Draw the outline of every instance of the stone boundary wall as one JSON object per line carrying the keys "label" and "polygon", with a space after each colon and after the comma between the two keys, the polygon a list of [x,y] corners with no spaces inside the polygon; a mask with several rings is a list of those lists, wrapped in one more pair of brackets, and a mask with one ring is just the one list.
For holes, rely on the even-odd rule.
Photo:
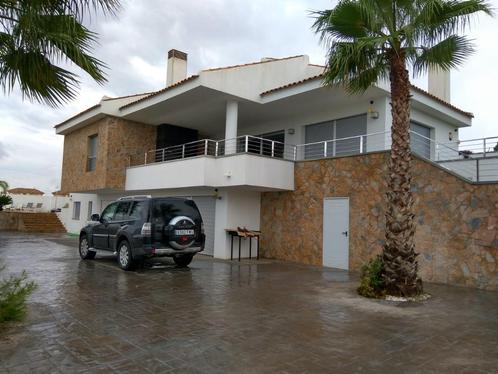
{"label": "stone boundary wall", "polygon": [[4,230],[7,231],[19,231],[23,230],[24,227],[23,222],[21,218],[21,213],[17,212],[11,212],[1,211],[0,214],[0,231]]}
{"label": "stone boundary wall", "polygon": [[[316,265],[322,265],[322,241],[323,201],[325,197],[350,197],[350,270],[359,271],[362,264],[381,251],[384,240],[384,215],[388,151],[358,156],[300,162],[295,164],[295,192],[268,192],[262,194],[261,222],[261,254],[265,257]],[[426,161],[416,158],[413,163],[414,175],[412,188],[414,193],[417,226],[416,241],[420,273],[424,281],[467,286],[490,290],[498,290],[498,184],[475,184],[469,183]]]}

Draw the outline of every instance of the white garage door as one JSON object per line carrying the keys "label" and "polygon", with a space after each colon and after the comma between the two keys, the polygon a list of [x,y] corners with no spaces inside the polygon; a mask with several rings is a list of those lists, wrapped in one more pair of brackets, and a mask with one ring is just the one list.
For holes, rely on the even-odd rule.
{"label": "white garage door", "polygon": [[215,211],[216,201],[214,197],[206,196],[202,197],[193,197],[193,199],[200,211],[204,224],[206,239],[205,250],[201,253],[203,254],[212,256],[214,252],[214,243],[215,221]]}

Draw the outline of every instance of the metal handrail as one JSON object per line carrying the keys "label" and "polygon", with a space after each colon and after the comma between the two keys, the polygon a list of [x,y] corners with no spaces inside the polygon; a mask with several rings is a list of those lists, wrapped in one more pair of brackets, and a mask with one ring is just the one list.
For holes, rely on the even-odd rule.
{"label": "metal handrail", "polygon": [[[385,131],[367,134],[295,145],[251,135],[246,135],[218,140],[204,139],[145,152],[144,164],[147,165],[150,160],[147,154],[152,152],[152,162],[170,161],[202,156],[221,157],[237,154],[252,154],[294,161],[343,156],[390,149],[390,139],[391,131]],[[493,170],[493,166],[481,164],[478,158],[465,158],[461,150],[454,148],[447,144],[438,142],[415,131],[410,130],[412,141],[427,144],[428,151],[419,156],[438,162],[446,168],[470,180],[480,181],[482,177],[498,179],[498,173],[490,175],[489,170]],[[455,141],[459,143],[474,141],[483,139]],[[475,161],[475,167],[470,166],[469,161]],[[371,138],[377,136],[382,136],[377,140]],[[498,137],[488,137],[487,139],[498,139]],[[455,161],[463,161],[458,165]],[[490,162],[493,158],[488,156]]]}

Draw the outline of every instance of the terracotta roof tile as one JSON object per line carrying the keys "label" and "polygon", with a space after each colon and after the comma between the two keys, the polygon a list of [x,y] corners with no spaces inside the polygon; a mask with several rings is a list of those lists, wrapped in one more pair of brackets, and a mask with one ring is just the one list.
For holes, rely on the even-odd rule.
{"label": "terracotta roof tile", "polygon": [[67,193],[65,193],[60,190],[52,192],[52,195],[55,196],[69,196],[69,194]]}
{"label": "terracotta roof tile", "polygon": [[132,94],[123,96],[115,97],[109,97],[102,100],[105,101],[115,100],[127,98],[144,95],[149,95],[155,92],[156,91],[151,91],[153,92],[148,92]]}
{"label": "terracotta roof tile", "polygon": [[468,117],[472,118],[474,117],[473,113],[465,111],[445,101],[438,97],[419,87],[412,84],[411,88],[418,92],[423,94],[448,107]]}
{"label": "terracotta roof tile", "polygon": [[[421,88],[411,84],[412,89],[420,93],[429,97],[434,100],[451,109],[472,119],[474,116],[471,112],[467,112],[443,100]],[[311,81],[318,79],[323,78],[324,74],[321,74],[311,77],[282,86],[271,89],[260,94],[262,96],[264,96],[272,93],[278,91],[292,87]]]}
{"label": "terracotta roof tile", "polygon": [[311,81],[323,78],[324,74],[319,74],[314,76],[297,81],[278,87],[271,89],[261,93],[260,96],[264,96],[272,93],[278,91],[292,87]]}
{"label": "terracotta roof tile", "polygon": [[156,91],[145,97],[144,97],[132,102],[120,107],[119,109],[121,110],[128,107],[136,104],[143,101],[160,94],[168,91],[183,84],[195,79],[198,78],[198,75],[193,75],[189,77],[174,84],[157,91]]}
{"label": "terracotta roof tile", "polygon": [[8,193],[13,194],[19,194],[38,195],[42,195],[45,193],[35,188],[14,188],[8,190]]}
{"label": "terracotta roof tile", "polygon": [[258,61],[249,63],[234,65],[224,67],[220,67],[202,70],[202,72],[208,72],[222,70],[235,68],[249,66],[267,63],[271,62],[287,60],[302,57],[305,55],[295,55],[297,56],[292,56],[281,58],[269,58],[266,60],[262,61]]}
{"label": "terracotta roof tile", "polygon": [[73,119],[82,115],[88,112],[101,106],[100,104],[96,104],[96,105],[90,107],[76,114],[60,123],[54,126],[54,128],[57,128],[65,124]]}

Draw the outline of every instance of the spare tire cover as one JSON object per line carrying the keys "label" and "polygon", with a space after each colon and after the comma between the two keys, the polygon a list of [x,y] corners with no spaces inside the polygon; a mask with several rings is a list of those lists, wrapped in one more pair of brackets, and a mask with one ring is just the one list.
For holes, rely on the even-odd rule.
{"label": "spare tire cover", "polygon": [[[179,250],[187,248],[191,246],[195,241],[195,222],[190,218],[186,216],[177,216],[170,221],[168,225],[169,229],[169,245],[173,248]],[[177,230],[193,230],[193,234],[182,234],[184,233],[177,234]]]}

